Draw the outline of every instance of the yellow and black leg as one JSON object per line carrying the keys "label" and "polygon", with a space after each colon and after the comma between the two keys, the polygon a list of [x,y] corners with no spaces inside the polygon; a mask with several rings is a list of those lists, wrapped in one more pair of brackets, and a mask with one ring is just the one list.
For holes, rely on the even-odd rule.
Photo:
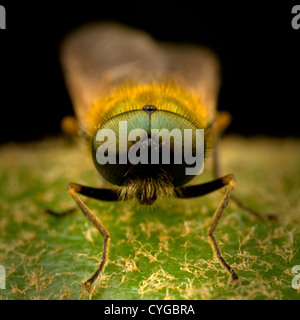
{"label": "yellow and black leg", "polygon": [[228,187],[216,211],[215,212],[210,225],[207,231],[208,235],[209,242],[211,246],[215,256],[220,262],[224,268],[228,271],[233,281],[237,281],[239,279],[233,268],[226,262],[222,255],[218,246],[215,238],[213,234],[218,224],[220,219],[225,211],[234,186],[235,182],[234,176],[231,174],[207,183],[201,184],[200,185],[183,187],[175,189],[176,196],[179,198],[189,198],[198,197],[215,191],[226,186]]}
{"label": "yellow and black leg", "polygon": [[75,183],[70,183],[68,186],[68,191],[89,221],[93,224],[103,237],[104,239],[103,250],[100,264],[95,272],[84,284],[86,290],[90,291],[91,287],[94,282],[98,277],[104,270],[108,260],[109,249],[110,243],[110,233],[104,225],[86,205],[77,195],[76,193],[82,194],[82,195],[100,200],[109,201],[118,201],[118,195],[115,191],[108,189],[100,189],[83,186]]}
{"label": "yellow and black leg", "polygon": [[[95,272],[84,284],[85,290],[90,291],[92,285],[98,277],[104,270],[108,260],[109,249],[110,243],[110,233],[104,225],[79,197],[78,197],[77,193],[83,195],[87,197],[105,201],[118,201],[119,199],[117,192],[109,189],[101,189],[84,186],[74,183],[69,183],[68,187],[68,191],[75,201],[81,210],[87,218],[96,228],[104,238],[103,250],[100,264]],[[56,213],[47,209],[48,213],[57,217],[65,216],[74,212],[75,208],[71,209],[61,213]]]}
{"label": "yellow and black leg", "polygon": [[[215,180],[221,176],[220,171],[219,150],[219,146],[220,138],[223,133],[231,121],[231,117],[229,113],[225,112],[221,112],[217,114],[216,123],[214,130],[214,139],[213,162],[213,173]],[[272,220],[276,221],[278,220],[277,216],[270,214],[263,214],[245,205],[239,198],[232,194],[231,198],[240,208],[249,213],[257,218],[264,220]]]}

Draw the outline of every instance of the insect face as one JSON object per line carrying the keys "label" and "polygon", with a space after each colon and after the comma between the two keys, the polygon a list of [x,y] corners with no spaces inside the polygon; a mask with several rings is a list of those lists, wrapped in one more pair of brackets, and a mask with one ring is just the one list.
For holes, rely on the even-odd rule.
{"label": "insect face", "polygon": [[[202,166],[204,158],[204,139],[197,141],[197,127],[190,121],[182,116],[170,111],[160,110],[155,106],[146,105],[137,110],[129,111],[118,115],[108,120],[99,127],[92,140],[92,154],[95,166],[100,174],[108,181],[113,184],[122,187],[122,198],[136,197],[143,204],[151,204],[156,200],[158,192],[168,193],[172,194],[174,187],[182,186],[191,180],[198,173]],[[186,168],[196,168],[194,174],[187,174]]]}

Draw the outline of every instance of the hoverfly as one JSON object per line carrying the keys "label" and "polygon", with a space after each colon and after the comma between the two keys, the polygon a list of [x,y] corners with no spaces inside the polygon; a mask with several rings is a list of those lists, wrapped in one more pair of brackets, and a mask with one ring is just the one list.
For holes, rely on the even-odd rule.
{"label": "hoverfly", "polygon": [[[86,138],[90,148],[96,169],[104,179],[111,183],[111,188],[95,188],[72,183],[68,184],[68,191],[87,218],[97,229],[104,238],[103,250],[100,264],[96,271],[85,283],[85,288],[89,291],[92,285],[105,268],[108,258],[110,242],[110,233],[100,220],[80,198],[78,194],[104,201],[117,201],[135,198],[143,205],[151,205],[157,198],[157,194],[164,193],[180,198],[189,198],[202,196],[225,187],[226,191],[213,217],[208,230],[208,238],[215,256],[230,275],[232,280],[237,281],[238,277],[233,268],[223,258],[213,234],[227,205],[235,183],[234,174],[219,177],[218,155],[217,150],[219,136],[229,123],[229,114],[216,111],[217,101],[220,84],[220,67],[218,59],[209,49],[191,45],[175,45],[156,42],[145,32],[112,23],[94,23],[77,29],[64,39],[61,50],[61,60],[66,83],[69,91],[80,130]],[[185,175],[181,165],[172,163],[168,165],[138,164],[121,164],[101,165],[96,160],[97,142],[95,138],[102,127],[114,129],[121,119],[126,119],[131,127],[142,127],[148,130],[155,126],[184,129],[193,127],[194,128],[204,129],[204,149],[213,148],[214,174],[215,180],[198,185],[185,185],[194,177]]]}

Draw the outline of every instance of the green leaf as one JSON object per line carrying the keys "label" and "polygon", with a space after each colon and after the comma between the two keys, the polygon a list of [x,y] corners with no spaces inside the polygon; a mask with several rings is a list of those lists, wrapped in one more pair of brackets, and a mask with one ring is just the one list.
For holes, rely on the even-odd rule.
{"label": "green leaf", "polygon": [[[111,245],[108,265],[89,295],[83,288],[82,282],[92,275],[101,258],[103,239],[78,209],[74,215],[61,218],[40,214],[46,208],[61,212],[75,205],[67,190],[67,184],[71,181],[96,187],[102,186],[103,182],[95,171],[89,152],[85,146],[56,139],[24,144],[5,144],[0,149],[0,264],[6,269],[6,289],[0,289],[0,298],[5,299],[300,299],[299,291],[293,289],[291,283],[293,278],[292,267],[300,263],[300,254],[298,248],[300,240],[300,199],[299,194],[300,160],[300,140],[228,137],[224,140],[220,153],[223,174],[235,173],[237,181],[234,193],[249,207],[266,214],[272,213],[278,216],[280,222],[262,221],[244,211],[231,201],[215,232],[215,237],[225,259],[235,270],[241,279],[241,285],[232,284],[227,273],[214,256],[207,239],[207,228],[224,192],[220,191],[201,198],[185,200],[162,198],[152,207],[139,206],[135,201],[116,203],[88,200],[87,204],[94,211],[111,233]],[[205,173],[193,183],[199,183],[212,180],[209,161],[204,168]]]}

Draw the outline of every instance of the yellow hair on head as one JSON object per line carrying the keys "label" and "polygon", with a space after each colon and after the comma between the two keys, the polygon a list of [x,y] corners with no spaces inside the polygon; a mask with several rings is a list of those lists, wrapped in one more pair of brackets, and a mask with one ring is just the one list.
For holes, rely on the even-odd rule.
{"label": "yellow hair on head", "polygon": [[209,124],[207,111],[198,97],[191,93],[172,83],[166,82],[161,83],[139,84],[123,84],[120,86],[115,88],[106,96],[100,97],[91,107],[86,119],[86,130],[88,135],[92,137],[102,124],[113,117],[122,113],[134,110],[141,110],[143,106],[148,105],[156,106],[160,110],[169,111],[175,113],[184,117],[195,124],[199,128],[204,128]]}

